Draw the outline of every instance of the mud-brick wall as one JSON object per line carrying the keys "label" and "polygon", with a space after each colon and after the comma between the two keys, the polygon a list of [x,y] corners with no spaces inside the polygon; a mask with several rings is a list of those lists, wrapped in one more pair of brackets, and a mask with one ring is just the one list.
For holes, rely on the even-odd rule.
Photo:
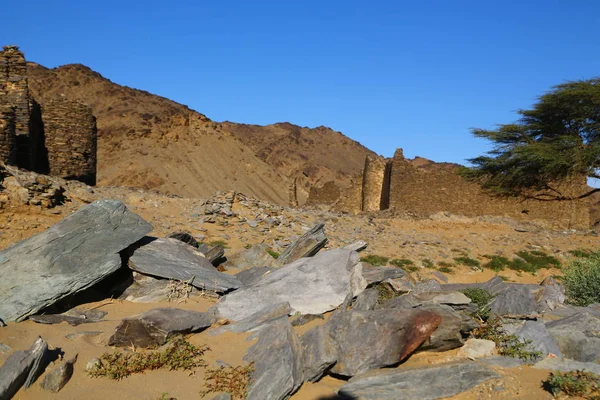
{"label": "mud-brick wall", "polygon": [[97,138],[96,119],[93,115],[91,107],[81,103],[59,97],[42,104],[42,117],[50,175],[71,179],[76,179],[91,185],[95,185],[96,181],[97,149]]}
{"label": "mud-brick wall", "polygon": [[0,161],[13,165],[16,163],[16,145],[15,122],[15,112],[14,108],[8,105],[3,105],[0,99]]}
{"label": "mud-brick wall", "polygon": [[0,97],[2,97],[4,103],[9,104],[14,107],[15,113],[15,131],[16,135],[29,135],[29,95],[27,77],[27,67],[24,55],[17,46],[4,46],[2,51],[0,51]]}
{"label": "mud-brick wall", "polygon": [[314,186],[310,186],[308,198],[306,204],[309,205],[328,204],[332,204],[340,198],[341,192],[340,188],[336,185],[334,181],[329,181],[320,187]]}
{"label": "mud-brick wall", "polygon": [[[581,229],[589,228],[590,224],[588,203],[584,200],[578,201],[542,201],[495,197],[484,192],[479,185],[467,181],[458,175],[459,166],[455,164],[431,163],[419,166],[415,166],[405,159],[401,150],[397,150],[392,163],[390,197],[390,207],[400,210],[406,210],[424,216],[444,211],[467,216],[498,215],[523,220],[544,220],[556,227],[567,227]],[[581,177],[578,181],[563,184],[560,190],[566,195],[582,194],[586,189],[585,178]]]}

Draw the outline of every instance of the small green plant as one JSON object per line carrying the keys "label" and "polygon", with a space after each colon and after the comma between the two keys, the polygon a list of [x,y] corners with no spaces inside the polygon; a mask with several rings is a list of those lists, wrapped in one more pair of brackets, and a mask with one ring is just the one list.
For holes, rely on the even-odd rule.
{"label": "small green plant", "polygon": [[157,399],[160,400],[178,400],[175,397],[169,396],[170,395],[166,392],[163,392],[159,398]]}
{"label": "small green plant", "polygon": [[415,272],[419,270],[420,268],[417,266],[415,265],[412,265],[405,267],[405,270],[408,270],[410,272]]}
{"label": "small green plant", "polygon": [[509,335],[503,330],[501,319],[496,316],[489,318],[472,332],[473,337],[480,339],[485,339],[495,341],[499,354],[502,355],[514,358],[519,358],[525,361],[538,359],[542,357],[542,352],[531,350],[530,347],[531,341],[527,340],[523,342],[515,335]]}
{"label": "small green plant", "polygon": [[482,267],[490,269],[496,272],[499,272],[510,266],[511,262],[508,258],[502,256],[494,255],[484,255],[483,257],[489,259]]}
{"label": "small green plant", "polygon": [[559,260],[553,256],[547,254],[541,251],[534,250],[534,251],[523,251],[516,252],[518,256],[531,266],[530,268],[536,271],[540,269],[546,269],[554,267],[556,268],[560,268],[561,264]]}
{"label": "small green plant", "polygon": [[429,259],[422,259],[421,262],[423,266],[423,267],[433,269],[435,265],[433,261]]}
{"label": "small green plant", "polygon": [[251,382],[251,376],[254,369],[254,364],[244,366],[228,367],[221,366],[215,369],[207,369],[205,376],[205,383],[206,389],[200,392],[201,397],[206,397],[208,394],[225,392],[230,394],[234,400],[243,399],[247,398],[247,392]]}
{"label": "small green plant", "polygon": [[270,249],[267,250],[267,251],[274,259],[278,259],[280,257],[280,253]]}
{"label": "small green plant", "polygon": [[404,259],[393,259],[388,263],[399,268],[406,268],[412,266],[414,266],[414,262],[412,260],[402,258]]}
{"label": "small green plant", "polygon": [[454,264],[448,262],[442,261],[438,263],[438,271],[443,272],[441,273],[453,274],[454,272]]}
{"label": "small green plant", "polygon": [[571,261],[569,265],[564,270],[564,275],[562,279],[568,303],[580,306],[587,306],[587,305],[600,302],[600,256],[585,258],[577,258]]}
{"label": "small green plant", "polygon": [[219,246],[225,248],[229,248],[229,247],[226,241],[222,240],[214,240],[210,242],[207,244],[211,247]]}
{"label": "small green plant", "polygon": [[477,305],[478,309],[474,316],[478,318],[483,321],[487,321],[489,318],[490,309],[489,306],[490,302],[493,300],[494,296],[487,291],[483,289],[479,288],[467,288],[460,291],[467,296],[471,301]]}
{"label": "small green plant", "polygon": [[458,257],[454,258],[454,261],[458,264],[466,266],[477,269],[480,269],[481,264],[478,260],[471,258],[467,256],[460,256],[462,257]]}
{"label": "small green plant", "polygon": [[175,337],[162,349],[146,352],[141,352],[125,353],[116,351],[111,354],[105,352],[100,358],[100,362],[88,372],[93,377],[105,377],[115,380],[120,380],[132,374],[139,373],[149,370],[154,370],[162,368],[166,368],[170,370],[189,370],[198,367],[205,367],[206,364],[203,359],[204,354],[211,349],[205,346],[198,347],[188,342],[182,337]]}
{"label": "small green plant", "polygon": [[389,259],[390,258],[382,256],[376,255],[369,255],[367,256],[361,257],[360,261],[368,263],[374,266],[384,266],[388,263]]}
{"label": "small green plant", "polygon": [[248,243],[248,245],[247,243],[244,247],[245,249],[249,249],[253,246],[252,245]]}
{"label": "small green plant", "polygon": [[563,393],[569,396],[578,396],[585,399],[596,400],[600,399],[600,376],[590,372],[577,370],[575,371],[550,373],[547,380],[543,382],[545,388],[551,392],[555,398],[558,394]]}
{"label": "small green plant", "polygon": [[380,282],[373,286],[377,290],[379,294],[378,298],[377,303],[380,304],[387,300],[397,297],[401,294],[397,292],[388,284],[383,282]]}
{"label": "small green plant", "polygon": [[599,252],[595,252],[591,250],[587,249],[574,249],[576,250],[572,250],[568,251],[569,254],[575,257],[582,258],[588,258],[600,255],[600,253]]}

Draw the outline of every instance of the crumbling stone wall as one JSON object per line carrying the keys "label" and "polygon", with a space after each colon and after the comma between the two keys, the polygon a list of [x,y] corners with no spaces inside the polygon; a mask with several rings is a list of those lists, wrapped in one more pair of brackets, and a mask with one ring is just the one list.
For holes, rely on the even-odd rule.
{"label": "crumbling stone wall", "polygon": [[334,181],[328,181],[322,187],[312,186],[310,187],[307,201],[307,205],[327,204],[331,204],[340,198],[341,192],[340,188],[336,185]]}
{"label": "crumbling stone wall", "polygon": [[368,212],[377,211],[381,209],[383,187],[386,164],[384,157],[378,157],[366,156],[365,165],[363,172],[362,203],[361,210]]}
{"label": "crumbling stone wall", "polygon": [[290,207],[298,207],[297,186],[297,178],[293,178],[293,179],[288,189],[288,202]]}
{"label": "crumbling stone wall", "polygon": [[42,104],[42,116],[46,147],[48,155],[49,174],[67,179],[75,179],[94,186],[96,182],[97,150],[97,138],[96,119],[93,115],[91,107],[75,101],[70,101],[60,96]]}
{"label": "crumbling stone wall", "polygon": [[[398,210],[409,211],[418,215],[427,216],[442,211],[468,216],[497,215],[523,220],[545,220],[558,227],[589,228],[589,206],[585,200],[575,201],[542,201],[495,197],[483,191],[479,185],[465,180],[458,175],[459,165],[444,163],[428,163],[414,164],[404,158],[402,150],[397,149],[392,162],[390,200],[390,206]],[[584,192],[586,187],[585,176],[580,179],[563,184],[560,189],[566,196]]]}
{"label": "crumbling stone wall", "polygon": [[14,108],[8,105],[3,105],[0,101],[0,160],[12,164],[16,164],[16,143],[15,120],[15,112]]}

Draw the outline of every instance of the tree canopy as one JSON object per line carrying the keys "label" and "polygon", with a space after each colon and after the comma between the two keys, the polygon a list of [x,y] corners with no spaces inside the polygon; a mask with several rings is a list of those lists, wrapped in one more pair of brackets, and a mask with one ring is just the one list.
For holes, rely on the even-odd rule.
{"label": "tree canopy", "polygon": [[561,193],[558,182],[582,176],[600,179],[600,78],[586,80],[574,81],[554,86],[551,91],[541,96],[531,110],[519,110],[520,119],[515,123],[498,125],[497,129],[489,130],[474,128],[471,133],[477,137],[488,139],[494,143],[494,148],[485,155],[468,160],[473,166],[464,170],[462,174],[468,179],[482,183],[483,187],[494,191],[499,194],[530,197],[542,200],[569,200],[587,197],[600,189],[585,190],[574,196]]}

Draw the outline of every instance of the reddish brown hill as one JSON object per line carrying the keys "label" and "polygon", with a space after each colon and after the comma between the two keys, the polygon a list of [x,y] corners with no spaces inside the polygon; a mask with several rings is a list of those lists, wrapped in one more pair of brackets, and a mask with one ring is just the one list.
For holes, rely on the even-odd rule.
{"label": "reddish brown hill", "polygon": [[275,168],[280,174],[292,178],[301,178],[300,183],[306,191],[310,185],[320,186],[329,181],[335,181],[337,185],[344,187],[348,185],[351,177],[359,174],[364,166],[365,155],[375,155],[375,153],[339,132],[323,126],[315,128],[300,127],[289,123],[278,123],[265,126],[251,125],[228,122],[224,122],[220,125],[226,130],[231,132],[248,146],[252,148],[260,158]]}
{"label": "reddish brown hill", "polygon": [[99,139],[98,148],[98,183],[105,186],[109,185],[130,186],[187,196],[208,196],[219,190],[237,190],[250,195],[279,203],[287,203],[288,181],[255,155],[253,151],[230,133],[225,131],[216,123],[183,105],[147,92],[133,89],[113,83],[87,67],[78,64],[49,69],[31,62],[28,66],[29,84],[32,95],[42,104],[53,96],[60,95],[89,104],[97,118]]}

